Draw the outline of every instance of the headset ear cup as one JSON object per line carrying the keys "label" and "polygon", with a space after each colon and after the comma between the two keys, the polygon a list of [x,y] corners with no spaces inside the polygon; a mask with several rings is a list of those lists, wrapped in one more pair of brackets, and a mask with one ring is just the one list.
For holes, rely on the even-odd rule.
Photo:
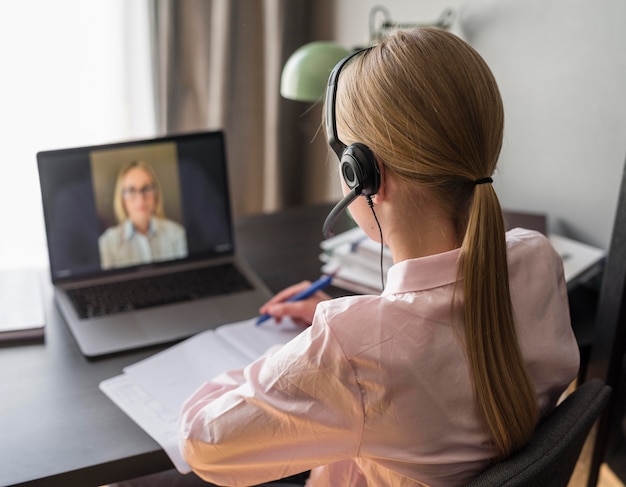
{"label": "headset ear cup", "polygon": [[378,190],[380,185],[380,173],[373,153],[366,145],[357,142],[347,147],[342,156],[340,165],[342,176],[346,184],[351,190],[355,190],[357,194],[366,196],[375,194]]}
{"label": "headset ear cup", "polygon": [[345,183],[350,190],[355,190],[357,195],[361,193],[362,177],[361,171],[358,163],[353,156],[352,152],[348,147],[342,156],[340,167],[342,177]]}

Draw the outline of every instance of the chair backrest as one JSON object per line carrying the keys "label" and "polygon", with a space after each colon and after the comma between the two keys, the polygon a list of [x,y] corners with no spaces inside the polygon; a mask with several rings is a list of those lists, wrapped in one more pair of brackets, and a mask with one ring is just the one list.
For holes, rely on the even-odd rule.
{"label": "chair backrest", "polygon": [[[620,187],[610,245],[605,264],[603,278],[597,305],[597,311],[586,377],[600,379],[615,391],[619,390],[626,380],[626,375],[623,371],[623,364],[626,357],[626,165],[625,163]],[[617,394],[614,395],[600,421],[595,438],[587,486],[596,486],[600,467],[603,462],[612,432],[612,423],[621,418],[622,413],[617,406]]]}
{"label": "chair backrest", "polygon": [[526,446],[509,457],[491,466],[469,482],[465,487],[491,487],[500,486],[513,487],[517,486],[550,487],[563,487],[567,486],[585,441],[596,419],[600,416],[610,397],[611,388],[598,379],[593,379],[578,387],[541,422]]}

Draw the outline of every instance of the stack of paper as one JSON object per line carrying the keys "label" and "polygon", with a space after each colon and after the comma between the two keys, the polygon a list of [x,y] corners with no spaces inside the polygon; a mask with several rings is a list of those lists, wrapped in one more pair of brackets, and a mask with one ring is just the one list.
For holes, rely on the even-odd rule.
{"label": "stack of paper", "polygon": [[[358,293],[369,294],[381,292],[380,245],[369,238],[358,226],[321,242],[322,252],[319,259],[323,262],[322,272],[328,274],[336,273],[332,285]],[[604,250],[558,235],[550,234],[549,239],[563,260],[566,280],[570,288],[580,282],[600,272],[605,255]],[[389,268],[392,264],[392,258],[389,248],[385,246],[383,250],[383,271],[385,278]]]}
{"label": "stack of paper", "polygon": [[606,254],[604,250],[555,234],[550,234],[549,238],[553,246],[563,260],[565,277],[569,289],[577,284],[585,281],[599,274],[602,270],[604,259]]}
{"label": "stack of paper", "polygon": [[124,368],[123,374],[101,382],[100,389],[121,409],[154,439],[158,442],[181,473],[187,473],[191,470],[180,454],[178,443],[178,417],[183,403],[200,385],[224,372],[244,367],[268,351],[272,346],[283,344],[295,337],[302,329],[288,320],[282,320],[280,325],[268,321],[262,326],[256,326],[256,319],[226,325],[199,334],[137,363]]}
{"label": "stack of paper", "polygon": [[[322,273],[329,274],[334,274],[333,285],[358,293],[369,294],[378,294],[382,291],[381,274],[381,245],[368,237],[358,226],[354,228],[325,240],[320,243],[322,251],[319,259],[323,262]],[[385,278],[388,270],[392,263],[392,258],[389,249],[385,246],[382,250],[383,254],[382,271]]]}

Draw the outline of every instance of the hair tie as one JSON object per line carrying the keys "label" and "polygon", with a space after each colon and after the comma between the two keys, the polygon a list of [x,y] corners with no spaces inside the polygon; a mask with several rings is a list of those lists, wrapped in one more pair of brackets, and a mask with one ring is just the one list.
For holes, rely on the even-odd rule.
{"label": "hair tie", "polygon": [[483,177],[485,178],[480,178],[474,181],[474,185],[479,185],[487,183],[492,183],[493,181],[494,180],[490,177]]}

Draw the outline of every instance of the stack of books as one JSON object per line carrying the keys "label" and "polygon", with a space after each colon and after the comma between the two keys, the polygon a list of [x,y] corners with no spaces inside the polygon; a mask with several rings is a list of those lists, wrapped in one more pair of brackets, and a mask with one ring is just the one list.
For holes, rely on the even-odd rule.
{"label": "stack of books", "polygon": [[[361,294],[378,294],[382,291],[381,268],[381,245],[368,237],[358,226],[321,242],[320,246],[322,251],[320,257],[322,264],[322,273],[334,276],[332,284],[337,287]],[[605,254],[604,250],[555,234],[549,234],[548,238],[563,260],[565,276],[569,289],[599,275],[602,270]],[[392,264],[392,257],[388,247],[382,246],[382,272],[385,279],[389,268]]]}
{"label": "stack of books", "polygon": [[[382,291],[381,270],[381,244],[370,239],[358,226],[347,231],[322,241],[320,245],[322,252],[320,256],[323,274],[334,275],[332,285],[338,287],[361,294],[378,294]],[[382,275],[386,278],[387,272],[392,263],[392,257],[388,247],[382,246]]]}

